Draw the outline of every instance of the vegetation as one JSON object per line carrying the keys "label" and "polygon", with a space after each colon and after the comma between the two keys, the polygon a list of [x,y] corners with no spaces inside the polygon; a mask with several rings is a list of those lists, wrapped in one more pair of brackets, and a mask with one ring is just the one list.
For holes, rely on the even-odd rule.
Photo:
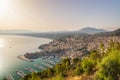
{"label": "vegetation", "polygon": [[35,73],[31,73],[33,74],[28,75],[23,79],[21,80],[67,80],[69,76],[70,77],[81,76],[85,75],[83,76],[85,77],[78,80],[88,80],[87,78],[89,78],[89,80],[115,80],[119,80],[120,76],[120,44],[119,42],[115,42],[111,40],[110,44],[108,45],[110,45],[107,49],[107,51],[105,51],[104,44],[101,44],[100,46],[100,50],[95,50],[91,51],[90,55],[87,56],[82,58],[77,58],[73,59],[67,58],[63,59],[60,64],[58,64],[52,68],[47,69],[41,72]]}

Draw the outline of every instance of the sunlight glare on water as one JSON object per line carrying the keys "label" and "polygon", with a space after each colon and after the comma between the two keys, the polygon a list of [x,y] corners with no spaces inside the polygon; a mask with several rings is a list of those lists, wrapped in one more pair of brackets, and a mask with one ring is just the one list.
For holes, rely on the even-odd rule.
{"label": "sunlight glare on water", "polygon": [[3,65],[1,57],[0,58],[0,71],[2,71],[3,67]]}
{"label": "sunlight glare on water", "polygon": [[5,40],[4,39],[0,39],[0,48],[5,46]]}
{"label": "sunlight glare on water", "polygon": [[30,63],[19,59],[17,56],[22,55],[23,55],[27,52],[31,52],[30,53],[34,52],[38,52],[41,50],[38,47],[43,44],[49,43],[51,41],[50,39],[38,38],[31,37],[19,36],[13,36],[7,35],[3,36],[5,35],[0,35],[0,80],[2,80],[1,78],[5,76],[10,74],[10,75],[14,76],[15,79],[13,80],[20,80],[18,79],[19,77],[16,73],[16,69],[21,70],[22,70],[26,73],[30,73],[26,70],[24,69],[28,67],[33,67],[34,64],[41,63],[38,61],[34,61],[34,63]]}
{"label": "sunlight glare on water", "polygon": [[[3,67],[3,62],[1,52],[0,53],[0,73],[2,71]],[[0,37],[0,48],[4,47],[5,42],[3,38],[2,40]]]}

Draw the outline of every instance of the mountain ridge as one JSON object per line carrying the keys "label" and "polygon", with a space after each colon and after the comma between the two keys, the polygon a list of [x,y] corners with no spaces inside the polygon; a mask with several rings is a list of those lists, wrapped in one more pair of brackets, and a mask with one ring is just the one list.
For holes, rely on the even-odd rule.
{"label": "mountain ridge", "polygon": [[[6,34],[4,35],[20,35],[25,36],[38,37],[39,39],[39,37],[53,39],[58,39],[62,37],[65,37],[77,35],[81,36],[79,35],[83,36],[88,35],[103,36],[111,36],[115,35],[113,36],[120,35],[120,28],[114,31],[109,31],[105,30],[107,32],[101,32],[99,31],[98,33],[90,34],[85,33],[81,32],[79,31],[81,30],[76,31],[72,31],[60,32],[34,32],[22,33],[18,32],[20,33],[4,33],[0,31],[0,34],[2,35]],[[96,28],[92,28],[93,31],[93,29],[96,30]],[[103,31],[105,31],[102,29],[98,29]],[[87,28],[88,30],[88,27]]]}
{"label": "mountain ridge", "polygon": [[23,29],[19,30],[15,29],[16,30],[12,29],[14,30],[0,30],[0,33],[16,33],[14,34],[19,33],[61,33],[74,32],[86,33],[89,34],[94,33],[105,32],[109,32],[107,30],[94,28],[92,27],[86,27],[79,30],[73,31],[62,31],[48,32],[37,32],[30,30],[21,30]]}
{"label": "mountain ridge", "polygon": [[110,32],[108,31],[103,29],[99,29],[91,27],[86,27],[79,30],[82,34],[83,33],[92,34],[105,32]]}

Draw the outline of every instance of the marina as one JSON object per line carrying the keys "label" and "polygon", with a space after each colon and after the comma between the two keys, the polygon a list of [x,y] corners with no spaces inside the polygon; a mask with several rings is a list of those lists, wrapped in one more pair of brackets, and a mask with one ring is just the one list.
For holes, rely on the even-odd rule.
{"label": "marina", "polygon": [[8,75],[4,77],[8,80],[14,80],[14,79],[12,75]]}
{"label": "marina", "polygon": [[32,72],[36,72],[36,73],[38,72],[30,67],[28,68],[24,68],[27,70],[32,73]]}
{"label": "marina", "polygon": [[55,62],[50,59],[45,59],[44,61],[53,65],[57,64],[55,63],[57,62]]}
{"label": "marina", "polygon": [[[50,42],[51,41],[53,40],[49,39],[41,38],[27,37],[23,36],[7,35],[0,35],[0,43],[1,43],[0,45],[4,45],[5,46],[0,46],[0,52],[1,50],[0,56],[1,54],[0,59],[0,64],[1,62],[0,69],[0,80],[4,80],[2,79],[7,78],[7,80],[18,80],[22,77],[26,75],[25,74],[29,74],[34,70],[38,72],[39,71],[44,69],[35,68],[34,64],[38,64],[38,65],[42,66],[41,64],[44,62],[42,58],[36,59],[29,59],[24,57],[24,55],[27,51],[28,52],[32,53],[41,51],[38,47],[43,44],[46,44]],[[24,68],[29,68],[29,67],[33,68],[28,71]],[[23,72],[26,73],[24,74],[23,75]],[[45,69],[46,67],[43,68]],[[24,71],[22,72],[20,71]],[[17,70],[19,71],[16,71]],[[30,71],[31,70],[31,72]]]}
{"label": "marina", "polygon": [[47,63],[42,64],[48,67],[48,68],[52,68],[53,66]]}
{"label": "marina", "polygon": [[38,68],[42,70],[44,69],[44,67],[36,64],[34,64],[34,67]]}
{"label": "marina", "polygon": [[16,70],[16,74],[23,78],[25,76],[27,75],[22,71],[20,70]]}
{"label": "marina", "polygon": [[[21,70],[22,69],[16,69],[16,75],[20,77],[20,78],[24,78],[22,77],[26,76],[27,72],[32,73],[33,72],[37,73],[39,71],[45,70],[47,68],[51,68],[56,64],[57,64],[56,60],[56,58],[51,59],[45,58],[40,59],[42,60],[42,63],[34,64],[30,67],[27,67]],[[5,76],[6,80],[16,80],[12,75],[12,74],[8,75]],[[57,60],[61,60],[59,59],[57,59]]]}

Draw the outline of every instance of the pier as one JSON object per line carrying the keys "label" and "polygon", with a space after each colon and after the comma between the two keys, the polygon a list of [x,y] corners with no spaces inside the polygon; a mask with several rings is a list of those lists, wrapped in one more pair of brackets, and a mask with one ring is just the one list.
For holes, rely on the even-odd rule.
{"label": "pier", "polygon": [[16,70],[16,74],[23,78],[24,77],[27,75],[22,71],[18,70],[20,71]]}
{"label": "pier", "polygon": [[55,65],[57,63],[49,59],[47,59],[43,61],[45,61],[45,62]]}
{"label": "pier", "polygon": [[8,75],[4,77],[6,78],[4,79],[10,80],[14,80],[13,76],[12,75]]}
{"label": "pier", "polygon": [[34,64],[34,67],[38,68],[42,70],[44,69],[44,67],[36,64]]}
{"label": "pier", "polygon": [[47,63],[43,63],[44,65],[50,68],[54,67],[53,66]]}
{"label": "pier", "polygon": [[36,72],[36,73],[38,72],[30,67],[28,68],[24,68],[27,70],[32,73],[32,72]]}

